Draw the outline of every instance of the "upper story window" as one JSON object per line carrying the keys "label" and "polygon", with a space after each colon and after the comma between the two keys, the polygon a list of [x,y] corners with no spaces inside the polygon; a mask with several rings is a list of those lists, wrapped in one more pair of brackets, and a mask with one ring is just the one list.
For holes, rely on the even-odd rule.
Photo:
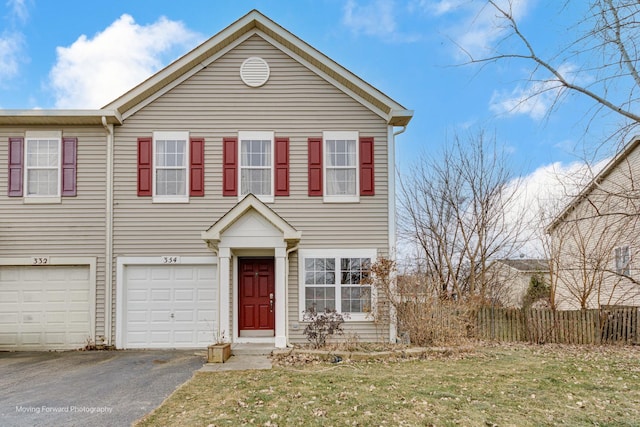
{"label": "upper story window", "polygon": [[189,185],[189,175],[188,171],[189,165],[189,133],[185,131],[172,132],[162,131],[153,132],[154,157],[153,168],[154,168],[153,197],[153,202],[189,202],[189,196],[188,191]]}
{"label": "upper story window", "polygon": [[25,198],[33,198],[33,201],[48,202],[59,202],[61,194],[61,161],[62,155],[61,132],[39,132],[27,132],[25,136],[25,167],[24,171],[25,193]]}
{"label": "upper story window", "polygon": [[328,202],[355,202],[359,201],[358,147],[358,131],[325,131],[323,134],[324,156],[324,200]]}
{"label": "upper story window", "polygon": [[628,276],[630,275],[630,250],[629,246],[624,246],[615,248],[615,269],[616,273],[621,275]]}
{"label": "upper story window", "polygon": [[250,193],[254,194],[264,202],[273,202],[274,198],[274,170],[273,168],[274,132],[262,131],[243,131],[239,133],[239,170],[240,192],[239,197],[243,197]]}

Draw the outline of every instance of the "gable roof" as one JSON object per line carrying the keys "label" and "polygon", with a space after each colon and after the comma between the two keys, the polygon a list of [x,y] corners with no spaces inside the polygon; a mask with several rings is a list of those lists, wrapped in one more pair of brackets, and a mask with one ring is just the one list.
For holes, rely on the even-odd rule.
{"label": "gable roof", "polygon": [[640,144],[640,136],[635,136],[631,141],[608,162],[605,166],[582,190],[579,194],[572,199],[569,203],[555,218],[546,228],[545,230],[547,234],[551,233],[580,203],[588,197],[591,192],[595,189],[614,171],[616,167],[632,153]]}
{"label": "gable roof", "polygon": [[545,259],[501,259],[496,261],[509,267],[523,273],[530,272],[549,272],[549,261]]}
{"label": "gable roof", "polygon": [[283,233],[283,240],[294,243],[300,240],[301,236],[301,232],[297,230],[265,204],[252,194],[248,194],[208,229],[201,233],[202,240],[216,244],[220,241],[222,234],[249,211],[254,210],[275,227]]}
{"label": "gable roof", "polygon": [[164,92],[194,74],[237,45],[255,34],[262,37],[373,111],[393,126],[407,126],[413,115],[413,111],[407,109],[300,39],[256,10],[253,10],[203,43],[104,107],[119,112],[125,119]]}

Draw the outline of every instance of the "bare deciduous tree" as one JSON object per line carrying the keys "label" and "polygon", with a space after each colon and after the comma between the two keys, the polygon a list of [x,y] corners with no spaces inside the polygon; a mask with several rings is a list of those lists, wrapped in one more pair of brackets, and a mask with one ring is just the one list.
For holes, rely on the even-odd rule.
{"label": "bare deciduous tree", "polygon": [[460,298],[474,297],[483,300],[490,299],[495,292],[491,291],[488,267],[494,258],[506,258],[518,251],[527,225],[522,220],[522,208],[517,205],[517,182],[508,168],[506,155],[497,148],[495,140],[481,132],[463,139],[456,135],[452,144],[438,157],[423,155],[419,160],[400,181],[400,204],[402,208],[400,227],[404,237],[419,248],[421,267],[428,281],[434,284],[439,297],[446,298],[453,296]]}
{"label": "bare deciduous tree", "polygon": [[[555,94],[554,107],[565,94],[573,92],[592,100],[592,117],[602,114],[611,113],[622,120],[618,133],[622,142],[633,132],[637,131],[640,124],[640,115],[637,111],[640,86],[639,41],[640,29],[640,3],[636,0],[591,0],[586,16],[578,17],[570,31],[576,32],[575,39],[563,46],[558,46],[557,52],[541,54],[531,35],[522,30],[514,15],[513,0],[488,0],[487,4],[496,14],[498,26],[506,34],[495,46],[492,54],[480,57],[460,46],[467,56],[469,63],[485,64],[509,60],[522,60],[531,64],[531,72],[528,80],[533,89],[530,98],[550,93]],[[560,8],[559,13],[569,13],[568,2],[559,2],[552,5]]]}

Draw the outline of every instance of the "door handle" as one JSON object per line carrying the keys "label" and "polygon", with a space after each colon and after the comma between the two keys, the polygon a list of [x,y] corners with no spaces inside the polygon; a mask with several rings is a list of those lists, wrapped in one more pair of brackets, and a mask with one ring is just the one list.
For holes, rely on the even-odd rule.
{"label": "door handle", "polygon": [[274,296],[273,292],[272,294],[271,292],[269,296],[270,300],[270,311],[273,312]]}

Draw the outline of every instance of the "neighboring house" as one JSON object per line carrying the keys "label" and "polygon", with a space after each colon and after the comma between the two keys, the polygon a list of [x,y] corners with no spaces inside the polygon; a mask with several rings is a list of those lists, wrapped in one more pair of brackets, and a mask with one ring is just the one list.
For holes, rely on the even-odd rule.
{"label": "neighboring house", "polygon": [[638,219],[640,208],[640,138],[636,137],[623,148],[568,205],[547,228],[552,240],[551,260],[557,267],[556,294],[556,306],[560,309],[595,308],[614,305],[640,305],[640,278],[638,261],[638,249],[640,245],[640,226]]}
{"label": "neighboring house", "polygon": [[376,257],[393,255],[395,247],[395,137],[410,121],[413,113],[258,12],[254,10],[100,110],[0,110],[0,140],[8,142],[8,150],[0,150],[0,167],[9,172],[0,176],[0,228],[0,350],[78,348],[89,342],[125,348],[201,348],[220,338],[235,342],[267,342],[279,347],[304,341],[302,311],[311,306],[333,308],[350,315],[346,328],[364,340],[395,340],[393,322],[374,323],[368,315],[373,303],[370,291],[359,283]]}
{"label": "neighboring house", "polygon": [[490,265],[489,269],[491,280],[490,291],[493,297],[505,307],[510,307],[518,308],[522,307],[523,299],[529,287],[532,277],[539,276],[549,284],[549,264],[548,260],[540,259],[523,259],[505,259],[497,260]]}

